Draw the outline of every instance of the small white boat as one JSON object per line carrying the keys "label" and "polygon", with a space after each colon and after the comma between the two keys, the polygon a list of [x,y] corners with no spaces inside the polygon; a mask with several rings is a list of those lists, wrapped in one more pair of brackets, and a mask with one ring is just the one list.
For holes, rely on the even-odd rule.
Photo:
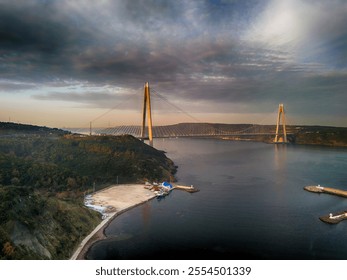
{"label": "small white boat", "polygon": [[166,197],[164,196],[168,195],[168,192],[164,191],[165,190],[161,190],[156,193],[157,198]]}

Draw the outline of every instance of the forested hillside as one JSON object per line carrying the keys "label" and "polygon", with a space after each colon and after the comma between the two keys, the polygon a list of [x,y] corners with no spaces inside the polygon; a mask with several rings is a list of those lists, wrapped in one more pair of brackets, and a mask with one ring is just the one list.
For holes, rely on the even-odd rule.
{"label": "forested hillside", "polygon": [[0,259],[7,259],[63,259],[68,258],[79,241],[86,235],[101,221],[98,214],[89,210],[83,206],[83,197],[86,192],[116,183],[142,182],[148,180],[172,180],[175,169],[173,162],[166,157],[164,153],[153,148],[130,136],[90,136],[74,135],[61,130],[48,128],[7,123],[0,123]]}

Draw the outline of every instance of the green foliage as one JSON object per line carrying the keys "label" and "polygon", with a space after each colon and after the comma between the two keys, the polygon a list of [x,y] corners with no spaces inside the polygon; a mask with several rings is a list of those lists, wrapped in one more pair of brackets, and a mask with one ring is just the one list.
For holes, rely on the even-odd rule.
{"label": "green foliage", "polygon": [[[164,153],[145,144],[131,136],[109,137],[94,137],[66,134],[60,130],[6,123],[0,123],[0,259],[65,259],[69,257],[76,246],[100,221],[99,214],[83,206],[83,194],[95,184],[100,187],[115,183],[126,183],[150,180],[162,180],[172,178],[175,168],[171,160],[166,157]],[[26,244],[25,239],[31,240]]]}
{"label": "green foliage", "polygon": [[347,145],[347,128],[339,127],[314,126],[313,126],[300,126],[294,128],[295,134],[295,144],[319,145],[325,146],[346,147]]}
{"label": "green foliage", "polygon": [[[49,197],[44,193],[38,192],[32,189],[21,187],[7,187],[1,189],[1,198],[7,199],[8,203],[1,203],[1,211],[8,214],[2,217],[0,228],[0,259],[45,259],[49,257],[42,254],[37,246],[28,246],[20,242],[14,236],[19,232],[30,240],[40,235],[40,244],[49,251],[53,259],[64,259],[69,258],[74,248],[100,221],[99,214],[84,207],[82,203],[82,199],[70,200],[62,200],[56,197]],[[13,199],[9,205],[10,198]]]}
{"label": "green foliage", "polygon": [[85,137],[75,136],[55,138],[39,137],[35,135],[0,138],[0,185],[13,185],[18,186],[23,185],[32,186],[36,188],[49,188],[53,191],[60,191],[68,189],[83,188],[95,182],[99,184],[114,183],[118,180],[122,182],[133,182],[147,180],[158,180],[167,179],[174,170],[172,162],[166,158],[165,154],[148,146],[131,136],[107,137]]}

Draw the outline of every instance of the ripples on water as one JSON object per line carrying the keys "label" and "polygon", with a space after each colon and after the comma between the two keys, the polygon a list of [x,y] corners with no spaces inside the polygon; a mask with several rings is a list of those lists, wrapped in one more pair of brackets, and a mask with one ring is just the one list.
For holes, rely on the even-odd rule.
{"label": "ripples on water", "polygon": [[116,218],[105,231],[109,238],[93,245],[86,258],[95,259],[347,259],[347,221],[334,225],[329,225],[320,221],[317,217],[336,211],[347,210],[347,198],[309,193],[303,190],[304,185],[324,185],[343,189],[347,189],[347,150],[320,147],[273,145],[261,143],[195,139],[168,139],[155,141],[155,148],[167,151],[167,154],[179,167],[177,176],[180,184],[196,185],[201,191],[191,194],[177,190],[161,201],[153,200],[129,211]]}

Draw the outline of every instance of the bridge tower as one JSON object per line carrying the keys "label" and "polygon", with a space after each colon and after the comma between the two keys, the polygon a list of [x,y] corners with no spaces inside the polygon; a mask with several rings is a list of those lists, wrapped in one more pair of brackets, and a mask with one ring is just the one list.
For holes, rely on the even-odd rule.
{"label": "bridge tower", "polygon": [[144,94],[143,113],[142,124],[141,133],[141,137],[144,141],[145,137],[145,129],[146,115],[148,115],[148,129],[149,145],[152,146],[153,146],[153,142],[152,123],[151,110],[150,91],[149,84],[147,81],[144,86]]}
{"label": "bridge tower", "polygon": [[[276,137],[275,135],[274,143],[287,143],[287,135],[286,128],[285,115],[284,106],[283,104],[279,104],[278,115],[277,119],[276,132]],[[280,128],[281,118],[282,120],[283,134],[283,138],[279,136],[279,132]]]}

